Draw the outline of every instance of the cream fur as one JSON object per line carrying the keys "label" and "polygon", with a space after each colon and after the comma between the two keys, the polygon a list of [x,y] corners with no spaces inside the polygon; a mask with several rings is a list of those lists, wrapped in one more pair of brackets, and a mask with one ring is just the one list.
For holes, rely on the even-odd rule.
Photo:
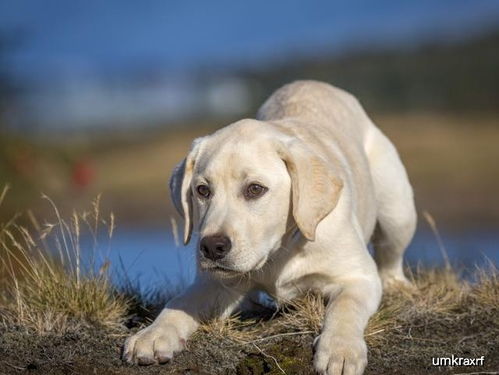
{"label": "cream fur", "polygon": [[[314,362],[315,370],[325,374],[361,374],[367,362],[367,350],[363,335],[368,319],[377,309],[381,298],[382,286],[406,281],[402,268],[403,254],[414,233],[416,220],[412,190],[404,168],[393,145],[373,123],[353,96],[328,84],[310,81],[298,81],[285,86],[274,93],[259,110],[256,120],[241,120],[194,142],[187,158],[175,169],[171,181],[172,198],[185,221],[185,242],[189,241],[193,230],[199,231],[199,237],[222,232],[232,240],[232,248],[225,258],[215,262],[198,255],[198,278],[185,293],[171,301],[152,324],[127,340],[124,350],[124,359],[142,364],[167,361],[178,351],[203,319],[229,315],[240,306],[246,296],[255,290],[265,290],[278,301],[287,301],[308,290],[320,291],[329,301],[322,332],[317,341]],[[246,201],[240,192],[251,182],[257,182],[269,189],[261,198]],[[198,184],[208,184],[213,195],[207,200],[195,195]],[[376,264],[366,246],[374,234]]]}

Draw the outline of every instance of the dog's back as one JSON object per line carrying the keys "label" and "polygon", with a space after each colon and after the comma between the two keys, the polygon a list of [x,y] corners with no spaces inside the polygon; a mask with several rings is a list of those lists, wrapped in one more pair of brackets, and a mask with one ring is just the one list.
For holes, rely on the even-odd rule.
{"label": "dog's back", "polygon": [[[269,121],[286,118],[299,118],[305,120],[311,120],[307,127],[323,126],[327,129],[347,134],[355,141],[362,141],[372,123],[369,120],[363,109],[354,96],[344,90],[323,82],[307,80],[308,81],[298,81],[285,85],[271,95],[258,111],[257,120]],[[324,120],[324,125],[319,120]]]}
{"label": "dog's back", "polygon": [[313,145],[314,150],[330,164],[335,166],[339,169],[346,186],[351,194],[351,201],[356,203],[352,208],[355,212],[367,240],[371,236],[376,219],[376,200],[365,145],[371,128],[375,126],[369,119],[355,97],[345,91],[325,83],[314,81],[297,81],[284,86],[278,90],[263,104],[258,113],[257,119],[268,122],[285,132],[300,139],[309,145]]}

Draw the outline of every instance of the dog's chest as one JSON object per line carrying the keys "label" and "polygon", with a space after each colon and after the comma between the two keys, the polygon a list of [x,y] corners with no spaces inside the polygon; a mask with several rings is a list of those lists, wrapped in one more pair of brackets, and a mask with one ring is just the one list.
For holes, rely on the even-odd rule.
{"label": "dog's chest", "polygon": [[254,280],[257,288],[266,292],[278,301],[288,301],[311,290],[315,290],[319,291],[325,283],[323,279],[314,272],[308,274],[307,260],[300,257],[294,257],[281,264],[275,261],[269,268],[265,267]]}
{"label": "dog's chest", "polygon": [[288,285],[285,286],[273,284],[274,285],[268,285],[258,284],[256,288],[263,291],[268,294],[279,303],[285,302],[291,300],[301,294],[297,288],[288,286]]}

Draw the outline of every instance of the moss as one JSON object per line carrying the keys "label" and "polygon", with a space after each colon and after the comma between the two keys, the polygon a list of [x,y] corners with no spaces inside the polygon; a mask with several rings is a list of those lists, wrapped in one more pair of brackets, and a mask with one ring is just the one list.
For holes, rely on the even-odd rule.
{"label": "moss", "polygon": [[237,365],[237,374],[244,375],[257,375],[264,374],[275,375],[284,373],[289,374],[308,374],[312,373],[312,336],[299,339],[284,339],[261,346],[254,346],[255,350],[247,354],[245,358]]}
{"label": "moss", "polygon": [[264,356],[260,354],[255,353],[251,353],[246,356],[240,363],[237,367],[237,374],[244,375],[255,375],[268,374],[272,371],[272,367]]}

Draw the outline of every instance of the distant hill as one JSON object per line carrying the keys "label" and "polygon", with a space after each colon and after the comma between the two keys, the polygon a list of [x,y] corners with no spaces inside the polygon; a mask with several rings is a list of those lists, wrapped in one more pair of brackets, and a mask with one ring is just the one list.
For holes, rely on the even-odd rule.
{"label": "distant hill", "polygon": [[456,111],[499,111],[499,29],[494,32],[451,44],[438,44],[421,46],[415,49],[361,52],[342,57],[328,57],[309,59],[278,64],[267,70],[247,72],[249,77],[261,88],[257,96],[265,96],[284,83],[299,79],[315,79],[329,82],[355,93],[368,109],[379,111],[433,110]]}

